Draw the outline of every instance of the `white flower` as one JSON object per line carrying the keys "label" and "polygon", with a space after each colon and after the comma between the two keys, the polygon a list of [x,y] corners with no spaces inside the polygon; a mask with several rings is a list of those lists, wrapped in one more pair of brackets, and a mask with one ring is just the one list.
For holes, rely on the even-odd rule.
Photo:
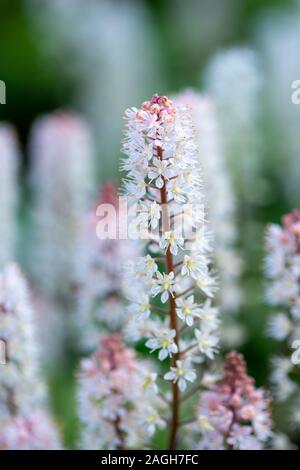
{"label": "white flower", "polygon": [[295,301],[295,302],[291,309],[291,313],[294,319],[298,321],[300,320],[300,298],[297,298]]}
{"label": "white flower", "polygon": [[153,436],[157,428],[163,429],[161,428],[165,427],[165,423],[166,424],[157,411],[152,407],[147,407],[147,408],[145,412],[145,423],[147,431],[148,436]]}
{"label": "white flower", "polygon": [[158,128],[159,122],[158,124],[158,119],[156,114],[150,114],[143,111],[138,111],[135,107],[136,113],[135,111],[135,116],[138,116],[138,120],[140,121],[142,125],[142,129],[146,129],[150,130]]}
{"label": "white flower", "polygon": [[161,274],[158,270],[157,272],[157,277],[155,285],[152,288],[152,295],[155,296],[161,293],[161,299],[162,303],[166,303],[169,297],[169,294],[173,295],[174,275],[174,273],[172,272],[168,274],[165,273]]}
{"label": "white flower", "polygon": [[198,274],[196,282],[197,287],[207,296],[211,298],[215,296],[214,295],[217,289],[216,280],[209,272],[208,269],[204,269],[200,274]]}
{"label": "white flower", "polygon": [[214,428],[205,415],[200,415],[197,420],[197,423],[199,427],[200,431],[205,433],[214,430]]}
{"label": "white flower", "polygon": [[138,258],[136,262],[136,268],[135,270],[138,276],[143,277],[152,278],[155,273],[157,272],[158,268],[156,263],[154,259],[149,255],[146,255],[148,256]]}
{"label": "white flower", "polygon": [[5,423],[1,423],[1,451],[6,450],[12,451],[41,450],[61,450],[60,438],[54,422],[48,414],[48,413],[35,407],[34,410],[27,412],[25,416],[21,415],[14,415],[10,420]]}
{"label": "white flower", "polygon": [[172,171],[170,168],[170,162],[165,160],[162,160],[158,158],[157,158],[153,160],[153,166],[149,172],[148,171],[148,176],[150,180],[151,181],[155,180],[155,184],[157,188],[161,189],[164,185],[164,179],[169,179],[172,175]]}
{"label": "white flower", "polygon": [[272,363],[271,381],[273,385],[273,393],[278,401],[284,402],[291,397],[291,406],[295,405],[296,392],[299,388],[298,384],[289,374],[294,367],[291,356],[291,346],[294,340],[298,340],[300,331],[299,314],[300,297],[299,286],[299,256],[300,226],[300,212],[296,209],[282,217],[282,226],[272,225],[268,227],[266,235],[266,246],[267,252],[265,264],[266,273],[269,279],[266,293],[267,301],[271,306],[278,305],[286,311],[286,313],[281,312],[273,314],[268,323],[267,331],[270,336],[278,341],[285,341],[283,350],[287,357],[277,357],[273,358]]}
{"label": "white flower", "polygon": [[[141,208],[147,207],[147,214],[141,216],[148,230],[151,225],[151,239],[147,239],[149,252],[153,254],[158,264],[154,269],[149,268],[149,277],[141,273],[135,278],[131,274],[131,282],[137,293],[150,291],[153,297],[158,296],[164,305],[163,309],[153,306],[153,310],[165,316],[167,323],[151,328],[144,327],[147,339],[146,346],[153,351],[158,350],[160,361],[173,355],[173,361],[180,359],[165,376],[165,380],[173,380],[182,391],[186,386],[186,381],[194,381],[197,375],[186,363],[182,363],[178,354],[179,348],[186,352],[196,347],[190,329],[183,326],[181,320],[186,323],[187,327],[192,327],[196,319],[201,319],[201,308],[194,300],[201,289],[201,298],[212,297],[216,290],[216,281],[211,270],[213,260],[211,242],[211,234],[207,231],[206,210],[204,200],[201,163],[195,137],[195,126],[188,106],[176,106],[165,96],[154,95],[151,100],[144,102],[139,111],[135,110],[127,112],[125,136],[123,147],[124,155],[123,167],[128,173],[128,177],[134,184],[141,180],[146,184],[146,193],[138,200]],[[215,310],[207,306],[202,308],[207,326],[203,331],[207,338],[203,337],[201,347],[205,352],[198,354],[204,366],[205,354],[213,358],[218,340],[217,336],[208,335],[209,325],[211,329],[218,323],[213,317]],[[131,326],[135,337],[140,338],[141,327]],[[154,315],[144,321],[145,325],[159,317]],[[147,283],[139,283],[140,278],[147,278]],[[179,328],[173,324],[175,320],[179,324]],[[143,264],[141,272],[147,271]],[[177,385],[171,390],[177,390]]]}
{"label": "white flower", "polygon": [[270,427],[270,419],[268,411],[264,409],[260,409],[260,407],[255,408],[256,407],[252,407],[255,409],[253,411],[254,416],[252,421],[253,427],[255,434],[259,440],[264,442],[265,441],[272,435]]}
{"label": "white flower", "polygon": [[8,360],[5,365],[0,364],[1,371],[0,378],[0,448],[9,450],[20,449],[47,449],[59,447],[59,441],[55,427],[49,418],[46,411],[47,405],[47,395],[39,364],[39,346],[36,329],[36,314],[33,310],[30,292],[25,279],[16,264],[10,264],[0,274],[0,333],[2,342],[7,346]]}
{"label": "white flower", "polygon": [[169,247],[170,247],[170,252],[174,255],[176,256],[178,252],[178,248],[183,249],[184,247],[184,240],[182,236],[178,232],[174,231],[168,231],[164,233],[160,243],[161,248],[165,250],[166,252]]}
{"label": "white flower", "polygon": [[220,322],[218,318],[218,309],[214,307],[211,306],[211,299],[207,299],[204,304],[202,308],[200,310],[201,326],[201,330],[209,332],[214,330],[219,326]]}
{"label": "white flower", "polygon": [[271,382],[274,386],[274,393],[277,400],[282,402],[288,399],[297,389],[296,383],[290,379],[288,375],[291,371],[293,369],[293,365],[290,358],[282,356],[279,356],[272,358],[272,365],[273,369],[270,378]]}
{"label": "white flower", "polygon": [[201,257],[197,256],[197,257],[194,256],[184,255],[183,266],[182,264],[181,275],[184,276],[189,276],[196,280],[201,270],[200,269],[200,263]]}
{"label": "white flower", "polygon": [[158,228],[159,222],[161,215],[161,211],[160,206],[157,202],[141,203],[139,206],[138,211],[140,214],[137,219],[140,223],[145,225],[146,228],[150,224],[150,228],[154,230]]}
{"label": "white flower", "polygon": [[187,386],[186,381],[193,382],[195,381],[197,376],[194,370],[189,368],[188,364],[179,360],[177,361],[176,362],[176,367],[171,367],[171,370],[164,375],[164,379],[170,381],[174,383],[178,383],[178,386],[181,392],[185,391],[186,387]]}
{"label": "white flower", "polygon": [[146,188],[147,186],[144,180],[138,179],[134,180],[128,180],[125,185],[127,194],[130,197],[132,197],[137,200],[144,196],[146,193]]}
{"label": "white flower", "polygon": [[272,357],[272,363],[273,369],[271,377],[272,382],[274,383],[278,383],[282,381],[288,377],[288,375],[292,369],[293,365],[291,361],[287,358],[283,356]]}
{"label": "white flower", "polygon": [[139,341],[144,338],[148,338],[152,336],[154,331],[159,327],[157,325],[158,321],[149,317],[146,321],[140,318],[138,319],[136,315],[132,315],[128,317],[128,321],[124,328],[124,338],[130,342],[135,342]]}
{"label": "white flower", "polygon": [[[42,408],[44,404],[45,394],[44,385],[39,374],[39,354],[36,330],[36,315],[32,306],[30,293],[26,281],[17,265],[11,263],[0,274],[0,329],[1,340],[6,342],[8,360],[6,365],[1,365],[0,386],[1,405],[0,410],[0,422],[4,423],[11,415],[14,409],[17,414],[24,415],[35,407]],[[6,390],[13,390],[13,397],[7,394]]]}
{"label": "white flower", "polygon": [[278,313],[272,317],[269,322],[268,328],[268,332],[271,337],[279,341],[281,341],[287,338],[291,332],[292,331],[293,325],[286,314],[282,313]]}
{"label": "white flower", "polygon": [[143,293],[140,296],[139,302],[133,303],[130,305],[128,309],[129,313],[134,314],[136,315],[138,320],[142,319],[146,319],[150,316],[151,312],[151,306],[149,302],[149,297],[147,294]]}
{"label": "white flower", "polygon": [[122,440],[125,448],[140,448],[146,446],[149,435],[153,433],[159,422],[158,418],[154,419],[155,410],[160,411],[160,400],[153,386],[151,392],[144,387],[145,377],[149,376],[154,379],[156,375],[151,368],[151,364],[136,360],[135,352],[124,345],[119,335],[111,335],[102,338],[102,347],[95,352],[91,357],[81,362],[77,391],[79,416],[83,430],[81,446],[86,449],[116,449],[120,443],[120,428],[122,432]]}
{"label": "white flower", "polygon": [[160,205],[155,202],[152,202],[149,207],[148,212],[148,216],[150,223],[150,225],[152,229],[156,229],[158,226],[161,215],[161,210]]}
{"label": "white flower", "polygon": [[178,352],[178,348],[174,341],[176,334],[175,330],[170,330],[167,329],[163,330],[159,330],[155,331],[155,337],[151,338],[146,342],[146,346],[151,349],[151,353],[156,350],[160,348],[159,355],[159,360],[162,361],[167,357],[177,353]]}
{"label": "white flower", "polygon": [[149,391],[150,393],[155,392],[153,393],[158,393],[157,378],[157,373],[153,372],[148,372],[147,370],[145,373],[143,369],[142,372],[144,375],[144,381],[142,385],[143,392],[144,391]]}
{"label": "white flower", "polygon": [[274,387],[273,392],[275,397],[278,402],[286,402],[297,390],[297,386],[295,382],[288,378],[284,378],[279,382],[276,383]]}
{"label": "white flower", "polygon": [[267,300],[270,305],[282,305],[283,303],[288,304],[291,299],[297,298],[298,294],[298,289],[299,289],[297,280],[294,275],[290,272],[285,271],[280,278],[274,280],[268,287],[266,292]]}
{"label": "white flower", "polygon": [[195,336],[198,348],[202,354],[206,355],[209,359],[213,359],[218,349],[219,337],[212,333],[207,331],[202,331],[198,329],[195,329]]}
{"label": "white flower", "polygon": [[181,181],[180,180],[176,178],[177,179],[171,180],[168,184],[167,189],[168,195],[171,199],[173,197],[175,202],[179,204],[183,204],[187,202],[187,196]]}
{"label": "white flower", "polygon": [[273,433],[272,438],[272,449],[277,450],[297,450],[297,446],[291,442],[291,441],[287,435],[283,433]]}
{"label": "white flower", "polygon": [[194,322],[194,318],[200,316],[201,311],[198,305],[194,303],[194,297],[193,295],[189,297],[184,299],[179,298],[176,300],[177,310],[176,308],[177,315],[180,319],[184,321],[188,326],[192,326]]}

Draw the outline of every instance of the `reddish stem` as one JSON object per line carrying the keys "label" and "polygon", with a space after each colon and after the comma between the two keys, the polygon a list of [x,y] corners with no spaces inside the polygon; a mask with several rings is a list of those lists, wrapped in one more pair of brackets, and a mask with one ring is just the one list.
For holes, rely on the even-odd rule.
{"label": "reddish stem", "polygon": [[[172,411],[171,426],[169,440],[169,449],[173,451],[176,447],[176,442],[177,432],[179,425],[180,392],[177,383],[172,383]],[[176,361],[180,358],[179,345],[179,331],[177,322],[176,307],[176,302],[174,297],[169,293],[169,303],[170,325],[171,329],[175,330],[175,342],[179,351],[172,356],[172,366],[176,368]],[[166,187],[166,182],[164,179],[164,184],[160,192],[161,196],[162,214],[162,226],[164,232],[170,230],[170,224],[168,207],[168,203]],[[173,256],[169,246],[166,252],[166,263],[167,273],[174,272],[174,265]],[[161,147],[157,147],[157,152],[158,158],[163,159],[163,151]]]}

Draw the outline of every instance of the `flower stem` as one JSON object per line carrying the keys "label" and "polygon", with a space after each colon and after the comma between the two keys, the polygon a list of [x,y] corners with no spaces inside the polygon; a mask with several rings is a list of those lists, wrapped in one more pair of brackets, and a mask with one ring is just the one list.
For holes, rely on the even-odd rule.
{"label": "flower stem", "polygon": [[[169,441],[169,449],[173,451],[176,447],[176,441],[177,431],[179,424],[179,416],[180,394],[177,382],[172,384],[172,391],[173,395],[172,406],[172,417],[170,434]],[[178,353],[174,354],[172,358],[172,363],[173,367],[176,367],[176,361],[180,358],[179,347],[179,332],[177,323],[176,308],[176,303],[174,298],[171,294],[169,297],[170,313],[170,327],[176,331],[175,340],[178,349]],[[168,248],[166,255],[168,273],[169,272],[173,271],[173,257]]]}
{"label": "flower stem", "polygon": [[[171,426],[169,438],[169,450],[174,450],[176,447],[176,442],[177,432],[179,425],[180,393],[177,382],[172,384],[172,409]],[[174,297],[170,293],[169,298],[169,303],[170,325],[171,329],[175,330],[175,337],[174,341],[178,348],[178,352],[172,356],[172,366],[176,368],[176,361],[180,358],[179,345],[179,330],[177,322],[176,307],[176,302]],[[164,179],[164,184],[160,191],[162,211],[162,227],[164,232],[170,230],[170,225],[167,194],[166,187],[166,182]],[[168,274],[174,271],[174,265],[173,256],[169,246],[166,252],[166,266]],[[157,147],[157,152],[158,158],[163,159],[163,152],[161,147]]]}
{"label": "flower stem", "polygon": [[116,450],[124,450],[124,434],[120,427],[120,419],[118,416],[113,422],[116,434],[118,437],[120,441],[118,445]]}

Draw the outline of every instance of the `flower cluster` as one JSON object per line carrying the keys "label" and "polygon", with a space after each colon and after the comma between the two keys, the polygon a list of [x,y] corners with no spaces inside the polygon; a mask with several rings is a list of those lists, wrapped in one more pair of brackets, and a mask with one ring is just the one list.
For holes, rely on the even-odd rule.
{"label": "flower cluster", "polygon": [[112,450],[119,449],[141,448],[145,446],[157,427],[161,427],[165,424],[160,415],[159,410],[162,405],[161,399],[158,397],[156,381],[157,375],[146,362],[138,362],[133,350],[125,347],[119,335],[113,334],[102,339],[102,347],[98,350],[88,359],[82,360],[78,380],[78,400],[79,414],[83,429],[81,444],[84,449],[107,449]]}
{"label": "flower cluster", "polygon": [[20,416],[16,416],[12,418],[7,426],[0,430],[0,450],[57,450],[61,448],[60,440],[56,431],[55,426],[51,419],[47,414],[40,410],[31,413],[24,417]]}
{"label": "flower cluster", "polygon": [[27,262],[28,269],[45,301],[47,312],[43,319],[42,330],[45,354],[50,362],[54,360],[55,353],[58,357],[74,330],[74,321],[73,288],[76,282],[75,275],[77,264],[77,257],[81,220],[89,206],[93,188],[93,154],[90,133],[84,121],[72,114],[64,112],[56,112],[51,115],[39,118],[33,127],[30,145],[31,155],[31,185],[33,193],[33,200],[32,226],[35,230],[31,235],[32,245],[29,251],[30,258]]}
{"label": "flower cluster", "polygon": [[[210,62],[206,72],[206,89],[215,101],[221,130],[223,150],[233,177],[233,183],[241,204],[247,206],[256,203],[260,200],[264,186],[260,172],[261,161],[260,156],[260,139],[258,129],[258,122],[260,111],[260,96],[263,82],[260,70],[258,57],[255,51],[247,48],[233,48],[219,53]],[[256,191],[252,191],[255,184]]]}
{"label": "flower cluster", "polygon": [[194,431],[201,430],[201,438],[197,445],[198,449],[220,450],[224,449],[241,450],[262,450],[271,435],[271,424],[269,408],[269,399],[263,390],[255,388],[253,379],[247,375],[246,366],[242,356],[235,352],[231,352],[226,357],[224,378],[209,390],[202,393],[200,403],[197,409],[197,422],[193,427]]}
{"label": "flower cluster", "polygon": [[[125,282],[123,268],[124,263],[129,259],[135,259],[140,253],[139,244],[128,239],[120,239],[118,235],[120,222],[122,224],[122,208],[120,207],[117,189],[113,183],[107,183],[102,186],[96,208],[89,212],[88,216],[84,218],[78,258],[79,262],[78,273],[79,284],[78,293],[78,329],[82,346],[92,351],[98,346],[101,332],[114,331],[121,331],[127,319],[125,297]],[[97,237],[98,219],[97,215],[99,208],[102,216],[102,207],[107,214],[105,221],[106,226],[112,228],[115,233],[108,234],[100,233]]]}
{"label": "flower cluster", "polygon": [[[283,217],[282,226],[273,224],[268,227],[266,237],[266,255],[265,268],[268,281],[266,293],[268,304],[277,309],[269,321],[268,332],[270,336],[281,344],[281,350],[278,355],[272,359],[272,368],[271,381],[274,387],[274,393],[278,401],[285,401],[292,396],[296,398],[295,394],[299,389],[296,383],[292,378],[293,371],[297,368],[297,364],[292,362],[293,345],[295,340],[295,348],[300,345],[300,223],[300,212],[296,210]],[[291,413],[291,420],[298,420],[298,427],[300,422],[297,413]]]}
{"label": "flower cluster", "polygon": [[15,258],[16,226],[16,209],[18,193],[17,186],[18,156],[18,151],[16,139],[14,131],[7,124],[0,124],[0,166],[1,170],[0,175],[0,212],[1,216],[0,233],[0,237],[1,241],[0,246],[0,268],[3,268],[6,263]]}
{"label": "flower cluster", "polygon": [[129,293],[130,304],[129,311],[131,318],[126,331],[135,339],[146,338],[146,345],[152,352],[157,351],[160,361],[171,358],[171,369],[164,376],[165,380],[173,382],[173,411],[170,438],[170,448],[175,446],[179,421],[179,394],[186,389],[188,383],[196,380],[197,374],[192,363],[194,357],[202,360],[213,359],[218,347],[218,310],[210,304],[217,289],[215,275],[211,268],[212,255],[211,236],[207,229],[203,205],[201,162],[196,142],[191,114],[187,107],[173,104],[167,97],[154,95],[151,100],[143,103],[141,109],[132,108],[126,111],[127,121],[123,151],[127,155],[123,162],[123,169],[129,173],[125,185],[126,195],[136,203],[136,218],[135,223],[150,253],[128,263],[127,274],[130,286]]}
{"label": "flower cluster", "polygon": [[264,20],[260,22],[257,36],[259,40],[259,48],[265,61],[268,65],[264,71],[266,75],[267,119],[276,130],[271,143],[273,151],[269,152],[270,157],[265,159],[270,173],[276,174],[276,178],[282,189],[291,207],[298,206],[299,202],[299,186],[300,172],[299,168],[300,138],[297,125],[299,121],[298,90],[298,64],[289,58],[296,56],[300,46],[299,26],[300,22],[300,5],[297,0],[289,9],[282,9],[279,16],[275,11],[265,16]]}
{"label": "flower cluster", "polygon": [[[50,421],[45,410],[46,394],[39,370],[38,359],[38,348],[34,324],[35,320],[26,283],[21,273],[16,265],[9,265],[0,275],[0,330],[1,340],[6,346],[6,364],[1,366],[0,389],[0,448],[14,448],[22,442],[22,448],[35,448],[38,444],[40,438],[45,445],[48,441],[49,449],[57,447],[58,439],[54,425],[50,425]],[[44,423],[37,418],[43,415]],[[51,436],[57,436],[52,440]]]}
{"label": "flower cluster", "polygon": [[93,183],[93,168],[92,145],[89,131],[85,123],[77,116],[64,112],[56,112],[51,115],[40,118],[35,124],[32,131],[30,146],[31,154],[31,183],[35,201],[34,216],[34,221],[36,232],[34,239],[35,244],[33,254],[37,252],[37,263],[32,263],[36,270],[35,275],[36,281],[46,295],[51,299],[69,296],[74,274],[77,247],[81,219],[89,205]]}
{"label": "flower cluster", "polygon": [[237,233],[235,224],[236,220],[236,203],[232,188],[231,179],[227,169],[227,165],[222,150],[219,128],[213,103],[209,97],[201,95],[189,89],[176,97],[176,102],[187,105],[192,113],[196,130],[196,135],[204,176],[209,220],[214,229],[214,255],[220,278],[219,303],[223,312],[236,312],[240,304],[240,289],[238,284],[241,268],[241,263],[236,251]]}

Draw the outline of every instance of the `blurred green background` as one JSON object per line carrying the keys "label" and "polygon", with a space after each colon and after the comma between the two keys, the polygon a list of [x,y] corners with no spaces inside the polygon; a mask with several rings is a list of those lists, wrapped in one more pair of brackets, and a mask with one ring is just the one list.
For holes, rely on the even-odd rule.
{"label": "blurred green background", "polygon": [[[217,49],[250,41],[253,36],[253,23],[268,7],[274,9],[294,4],[294,0],[261,0],[225,1],[224,5],[228,4],[230,15],[234,12],[233,18],[218,31],[219,22],[226,22],[226,17],[214,23],[214,18],[220,6],[216,0],[210,2],[206,0],[180,2],[179,0],[139,0],[139,3],[145,3],[149,11],[151,21],[158,44],[156,52],[162,59],[163,69],[156,72],[163,75],[165,83],[164,90],[158,90],[159,92],[179,90],[183,87],[198,86],[201,71],[208,60]],[[7,105],[0,108],[1,119],[11,121],[16,125],[25,146],[31,123],[38,115],[68,104],[72,96],[72,82],[57,68],[57,64],[45,55],[41,47],[41,38],[37,31],[32,13],[28,13],[27,2],[20,0],[1,0],[0,31],[0,68],[1,78],[7,85]],[[187,21],[173,12],[183,3],[185,8],[192,12],[186,19],[192,18],[194,22],[192,32]],[[200,28],[203,22],[211,24],[209,41],[201,45],[202,32]],[[153,71],[152,81],[154,91],[157,85],[156,73]],[[199,15],[206,15],[209,11],[210,15],[199,22]],[[193,15],[194,8],[198,14]],[[209,3],[213,6],[208,8]]]}

